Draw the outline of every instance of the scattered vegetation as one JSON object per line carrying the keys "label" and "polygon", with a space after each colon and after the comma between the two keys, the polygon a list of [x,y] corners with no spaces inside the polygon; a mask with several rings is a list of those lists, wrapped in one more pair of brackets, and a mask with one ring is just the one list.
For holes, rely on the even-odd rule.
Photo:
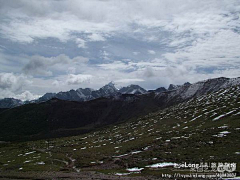
{"label": "scattered vegetation", "polygon": [[[147,115],[139,118],[116,125],[111,126],[83,135],[68,137],[45,140],[32,141],[16,143],[4,143],[0,144],[0,171],[10,170],[19,171],[45,171],[49,170],[54,171],[96,171],[109,174],[128,175],[137,176],[141,174],[146,176],[151,175],[159,176],[162,173],[170,173],[175,170],[172,168],[163,168],[153,169],[145,166],[153,164],[166,162],[179,163],[186,162],[190,163],[211,162],[233,162],[237,163],[237,172],[240,168],[240,129],[239,125],[240,115],[240,87],[236,86],[227,89],[223,89],[217,92],[202,96],[156,112]],[[126,169],[133,168],[144,168],[137,172],[130,172]],[[188,172],[190,170],[184,169]]]}

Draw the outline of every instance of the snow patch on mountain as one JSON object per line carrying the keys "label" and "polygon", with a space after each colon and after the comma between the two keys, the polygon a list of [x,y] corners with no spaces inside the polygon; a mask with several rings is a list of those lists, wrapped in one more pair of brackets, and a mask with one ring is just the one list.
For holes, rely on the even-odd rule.
{"label": "snow patch on mountain", "polygon": [[[133,94],[131,95],[140,94],[155,93],[155,98],[164,98],[166,102],[175,101],[181,101],[195,97],[218,91],[219,89],[226,88],[237,85],[240,85],[240,77],[236,78],[229,78],[222,77],[216,78],[197,82],[193,84],[191,84],[188,82],[181,85],[176,85],[170,84],[168,89],[161,87],[155,90],[151,90],[147,91],[143,88],[138,85],[131,85],[117,89],[112,81],[99,89],[95,90],[90,88],[80,88],[76,90],[71,90],[66,92],[52,93],[47,93],[41,97],[39,99],[27,102],[23,102],[19,100],[11,98],[8,98],[0,100],[0,108],[10,108],[18,106],[27,103],[35,103],[44,102],[49,100],[53,98],[57,98],[62,100],[75,101],[87,101],[95,99],[102,97],[114,97],[114,99],[119,99],[122,94]],[[129,97],[131,101],[135,97]]]}
{"label": "snow patch on mountain", "polygon": [[123,87],[118,91],[122,94],[145,94],[147,91],[143,88],[138,85],[130,85],[126,87]]}

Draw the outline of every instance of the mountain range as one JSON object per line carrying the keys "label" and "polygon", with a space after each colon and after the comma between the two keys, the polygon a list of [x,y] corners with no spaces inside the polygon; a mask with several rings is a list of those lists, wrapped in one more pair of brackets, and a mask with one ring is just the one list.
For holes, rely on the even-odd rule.
{"label": "mountain range", "polygon": [[[184,175],[193,172],[192,168],[175,168],[173,164],[208,162],[232,162],[236,164],[232,172],[239,177],[240,132],[239,124],[240,116],[240,86],[239,79],[217,78],[199,82],[191,85],[187,83],[175,89],[162,92],[148,92],[144,94],[120,94],[109,97],[104,97],[84,102],[60,100],[56,98],[40,103],[27,104],[10,109],[3,109],[0,113],[0,167],[1,177],[8,179],[51,179],[57,176],[66,179],[103,179],[167,179],[162,177],[162,173],[173,173],[172,176],[177,173]],[[215,172],[208,172],[212,179]],[[26,142],[25,140],[36,140]],[[10,140],[15,142],[5,142]],[[54,170],[54,175],[50,172]]]}
{"label": "mountain range", "polygon": [[10,98],[3,98],[5,99],[1,99],[0,102],[0,108],[11,108],[25,104],[24,103],[24,102],[18,99]]}
{"label": "mountain range", "polygon": [[218,91],[222,89],[240,85],[240,78],[222,78],[209,79],[192,84],[186,83],[180,86],[172,86],[170,85],[168,90],[161,88],[159,88],[153,91],[147,91],[137,85],[133,85],[117,90],[112,83],[109,84],[95,91],[88,88],[84,89],[73,90],[66,92],[62,92],[58,93],[53,96],[46,94],[41,98],[45,97],[47,99],[34,103],[27,104],[11,109],[5,109],[0,112],[0,125],[1,129],[0,136],[0,140],[13,140],[36,139],[40,139],[50,137],[58,137],[81,134],[107,125],[119,123],[130,119],[139,117],[148,113],[174,105],[204,95]]}
{"label": "mountain range", "polygon": [[18,99],[10,98],[1,99],[0,102],[0,108],[11,108],[25,104],[34,103],[38,103],[47,101],[53,98],[70,101],[77,101],[81,102],[83,101],[87,101],[103,97],[108,97],[123,94],[144,94],[148,91],[138,85],[129,85],[129,86],[118,89],[115,87],[113,82],[108,83],[108,84],[97,90],[96,90],[89,88],[80,88],[76,90],[72,90],[64,92],[54,93],[47,93],[38,99],[30,101],[26,101],[24,102]]}
{"label": "mountain range", "polygon": [[[11,108],[25,104],[45,102],[53,98],[70,101],[77,101],[81,102],[83,101],[87,101],[99,98],[104,97],[118,96],[122,94],[138,94],[157,93],[175,90],[185,86],[187,87],[191,85],[189,82],[184,83],[186,84],[180,85],[176,85],[170,84],[168,88],[162,87],[158,88],[154,90],[146,90],[138,85],[129,85],[129,86],[118,89],[115,87],[113,82],[110,82],[101,88],[97,90],[96,90],[89,88],[80,88],[76,90],[72,90],[64,92],[52,93],[47,93],[38,99],[29,101],[22,101],[18,99],[10,98],[0,99],[0,108]],[[223,83],[226,83],[231,80],[227,78],[217,78],[222,80]],[[198,85],[202,82],[197,82],[199,83],[194,83]]]}

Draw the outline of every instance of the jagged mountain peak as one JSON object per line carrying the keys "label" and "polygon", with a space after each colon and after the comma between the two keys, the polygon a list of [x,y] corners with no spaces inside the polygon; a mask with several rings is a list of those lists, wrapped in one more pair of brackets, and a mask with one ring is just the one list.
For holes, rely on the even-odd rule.
{"label": "jagged mountain peak", "polygon": [[94,91],[94,89],[90,88],[78,88],[77,91]]}
{"label": "jagged mountain peak", "polygon": [[[4,122],[0,125],[3,127],[9,127],[4,123],[17,119],[20,125],[22,123],[30,123],[32,128],[36,127],[36,135],[41,132],[44,132],[49,129],[48,125],[51,125],[53,131],[64,128],[70,129],[74,129],[78,127],[88,126],[92,124],[97,126],[103,125],[120,122],[147,113],[160,109],[176,106],[169,111],[167,109],[166,113],[176,114],[177,112],[175,108],[182,109],[184,113],[189,114],[182,108],[183,102],[189,107],[193,107],[187,103],[190,102],[196,102],[197,107],[199,107],[204,108],[203,104],[207,105],[211,102],[222,102],[223,99],[227,100],[231,97],[237,105],[236,97],[239,97],[239,86],[232,86],[222,89],[221,85],[213,89],[208,87],[209,83],[201,83],[197,82],[189,86],[182,86],[178,89],[162,93],[152,94],[154,93],[138,96],[131,94],[127,94],[119,95],[119,98],[115,99],[115,95],[113,98],[100,98],[93,101],[81,103],[77,103],[70,101],[59,100],[54,98],[44,103],[35,105],[23,106],[12,111],[5,111],[2,117],[6,117],[10,120]],[[22,126],[20,133],[26,134],[25,126]],[[9,138],[8,132],[8,128],[1,128],[6,130],[5,132],[6,138]],[[196,117],[190,118],[193,120],[199,117],[195,112]],[[190,109],[196,112],[196,109],[191,108],[187,108],[188,111]],[[38,127],[42,127],[44,121],[46,129]],[[12,134],[16,133],[16,129],[12,129]],[[229,81],[227,80],[221,83],[222,84]],[[32,133],[32,129],[27,129]],[[215,83],[216,80],[210,81]],[[215,119],[219,116],[221,118],[220,113]],[[236,107],[233,111],[237,111]],[[168,115],[165,116],[169,119]],[[203,100],[204,96],[206,100]],[[223,113],[227,115],[229,113]],[[211,111],[208,112],[215,113]],[[160,114],[161,117],[164,117]]]}
{"label": "jagged mountain peak", "polygon": [[[169,99],[175,100],[178,99],[179,101],[187,99],[194,97],[196,97],[207,94],[213,92],[215,92],[221,89],[226,88],[231,86],[240,85],[240,78],[227,78],[222,77],[218,78],[208,79],[206,80],[197,82],[186,86],[186,85],[179,86],[175,87],[174,85],[170,86],[169,91],[171,92],[167,95],[169,95]],[[170,91],[171,88],[176,88],[171,90]]]}
{"label": "jagged mountain peak", "polygon": [[132,84],[126,87],[122,87],[119,91],[120,93],[125,94],[145,94],[147,91],[143,88],[138,85],[137,85]]}
{"label": "jagged mountain peak", "polygon": [[195,97],[200,95],[209,93],[224,88],[231,86],[240,84],[240,78],[230,78],[220,77],[218,78],[214,78],[201,81],[192,84],[187,82],[182,85],[178,85],[170,84],[168,89],[161,87],[155,90],[151,90],[147,91],[143,88],[138,85],[132,84],[126,87],[123,87],[118,90],[115,86],[114,82],[111,82],[105,85],[100,89],[96,90],[89,88],[80,88],[76,90],[72,90],[64,92],[54,93],[47,93],[38,99],[30,102],[21,102],[19,99],[18,102],[13,100],[13,98],[7,98],[0,101],[0,108],[9,108],[18,106],[23,104],[44,102],[49,100],[53,98],[57,98],[62,100],[75,101],[87,101],[95,99],[102,97],[107,97],[118,96],[122,94],[144,94],[150,92],[157,93],[157,97],[160,96],[165,96],[163,92],[168,91],[168,95],[170,99],[176,99],[177,96],[181,99],[187,99],[195,96]]}
{"label": "jagged mountain peak", "polygon": [[178,85],[170,84],[168,88],[169,91],[174,90],[180,87],[180,85]]}
{"label": "jagged mountain peak", "polygon": [[175,90],[181,87],[182,86],[189,86],[192,84],[188,82],[186,82],[182,85],[178,85],[170,84],[167,90],[170,91]]}
{"label": "jagged mountain peak", "polygon": [[100,87],[99,91],[103,91],[102,90],[106,92],[107,93],[114,93],[118,91],[118,90],[115,86],[115,85],[111,80],[111,82],[105,85],[101,88]]}
{"label": "jagged mountain peak", "polygon": [[185,81],[184,86],[190,86],[191,84],[192,83],[186,82]]}
{"label": "jagged mountain peak", "polygon": [[117,90],[116,86],[115,88],[115,83],[111,81],[110,83],[109,81],[109,83],[105,85],[101,88],[99,89],[107,89],[111,88],[112,89],[116,89]]}
{"label": "jagged mountain peak", "polygon": [[154,91],[159,92],[163,92],[167,91],[167,89],[163,87],[159,87],[161,88],[158,88]]}
{"label": "jagged mountain peak", "polygon": [[112,81],[107,84],[104,86],[108,86],[115,87],[115,83]]}

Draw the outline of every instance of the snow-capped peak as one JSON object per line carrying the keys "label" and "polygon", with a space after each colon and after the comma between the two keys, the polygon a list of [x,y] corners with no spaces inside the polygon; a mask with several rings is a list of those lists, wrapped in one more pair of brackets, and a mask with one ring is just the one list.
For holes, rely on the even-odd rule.
{"label": "snow-capped peak", "polygon": [[105,91],[105,93],[114,93],[118,91],[116,87],[115,88],[115,84],[111,81],[111,82],[107,84],[98,90],[102,91],[101,90]]}
{"label": "snow-capped peak", "polygon": [[177,89],[181,86],[178,85],[170,84],[168,88],[169,91]]}
{"label": "snow-capped peak", "polygon": [[134,84],[130,85],[126,87],[122,87],[119,91],[120,93],[125,94],[145,94],[147,91],[143,88],[138,85],[132,85]]}

